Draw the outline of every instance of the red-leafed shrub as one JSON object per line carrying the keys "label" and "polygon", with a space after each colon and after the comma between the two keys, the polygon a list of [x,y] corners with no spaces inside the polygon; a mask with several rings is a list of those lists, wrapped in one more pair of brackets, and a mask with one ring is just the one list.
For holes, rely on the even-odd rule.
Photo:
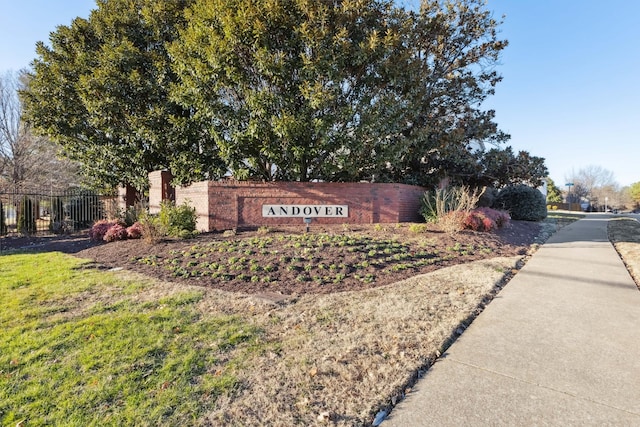
{"label": "red-leafed shrub", "polygon": [[127,230],[122,224],[116,223],[109,228],[104,235],[103,240],[106,242],[111,242],[119,240],[125,240],[127,237]]}
{"label": "red-leafed shrub", "polygon": [[483,215],[488,218],[496,224],[496,228],[500,228],[508,224],[511,218],[507,211],[499,210],[494,209],[486,207],[482,207],[475,210],[479,212]]}
{"label": "red-leafed shrub", "polygon": [[127,237],[130,239],[138,239],[142,237],[142,225],[138,222],[136,221],[130,226],[126,229],[127,233]]}
{"label": "red-leafed shrub", "polygon": [[101,220],[95,222],[89,231],[89,236],[92,241],[103,241],[104,237],[107,232],[113,225],[117,224],[117,221]]}
{"label": "red-leafed shrub", "polygon": [[485,231],[483,221],[484,218],[476,212],[471,211],[466,214],[463,220],[463,228],[475,231]]}
{"label": "red-leafed shrub", "polygon": [[507,224],[510,218],[507,212],[503,211],[499,211],[494,209],[484,207],[469,211],[464,219],[464,228],[476,231],[491,231],[495,229],[500,228]]}

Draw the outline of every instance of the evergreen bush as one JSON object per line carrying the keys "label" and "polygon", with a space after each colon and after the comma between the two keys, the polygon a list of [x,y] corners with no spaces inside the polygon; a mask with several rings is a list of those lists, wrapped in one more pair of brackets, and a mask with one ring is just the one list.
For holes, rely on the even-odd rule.
{"label": "evergreen bush", "polygon": [[177,206],[172,202],[166,201],[161,204],[161,209],[159,215],[160,222],[166,235],[183,238],[187,238],[191,237],[195,234],[197,221],[197,216],[195,208],[189,206],[187,202],[185,202],[181,205]]}
{"label": "evergreen bush", "polygon": [[3,236],[7,234],[7,230],[5,213],[3,204],[1,200],[0,201],[0,235]]}
{"label": "evergreen bush", "polygon": [[26,235],[35,233],[37,229],[38,206],[35,202],[26,196],[24,196],[21,201],[18,207],[17,224],[17,232]]}
{"label": "evergreen bush", "polygon": [[547,208],[545,198],[539,190],[523,184],[508,186],[500,190],[494,202],[493,208],[508,211],[513,220],[539,221],[543,219],[547,216]]}

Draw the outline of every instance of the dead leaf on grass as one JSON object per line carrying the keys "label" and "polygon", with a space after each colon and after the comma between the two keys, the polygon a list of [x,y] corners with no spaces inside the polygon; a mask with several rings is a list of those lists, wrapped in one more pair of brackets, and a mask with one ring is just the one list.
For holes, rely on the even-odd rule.
{"label": "dead leaf on grass", "polygon": [[328,412],[323,412],[318,415],[317,420],[321,422],[329,422],[331,419],[331,414]]}

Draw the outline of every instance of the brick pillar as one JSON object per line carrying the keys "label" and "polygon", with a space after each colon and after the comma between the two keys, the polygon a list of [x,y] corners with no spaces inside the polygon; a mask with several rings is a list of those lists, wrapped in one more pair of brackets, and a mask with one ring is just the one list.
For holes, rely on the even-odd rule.
{"label": "brick pillar", "polygon": [[167,171],[156,171],[149,173],[149,212],[154,215],[160,211],[160,206],[162,201],[167,200],[175,201],[175,190],[171,185],[172,175]]}

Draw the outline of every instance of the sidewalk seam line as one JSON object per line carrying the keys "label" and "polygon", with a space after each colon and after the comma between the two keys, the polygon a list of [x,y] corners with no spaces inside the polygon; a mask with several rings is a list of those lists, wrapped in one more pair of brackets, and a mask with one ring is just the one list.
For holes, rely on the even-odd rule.
{"label": "sidewalk seam line", "polygon": [[466,362],[461,361],[447,356],[446,360],[490,373],[514,380],[520,382],[559,393],[584,401],[600,405],[636,416],[640,417],[640,414],[632,411],[588,398],[576,395],[563,390],[559,390],[542,384],[532,382],[496,371],[485,368]]}

